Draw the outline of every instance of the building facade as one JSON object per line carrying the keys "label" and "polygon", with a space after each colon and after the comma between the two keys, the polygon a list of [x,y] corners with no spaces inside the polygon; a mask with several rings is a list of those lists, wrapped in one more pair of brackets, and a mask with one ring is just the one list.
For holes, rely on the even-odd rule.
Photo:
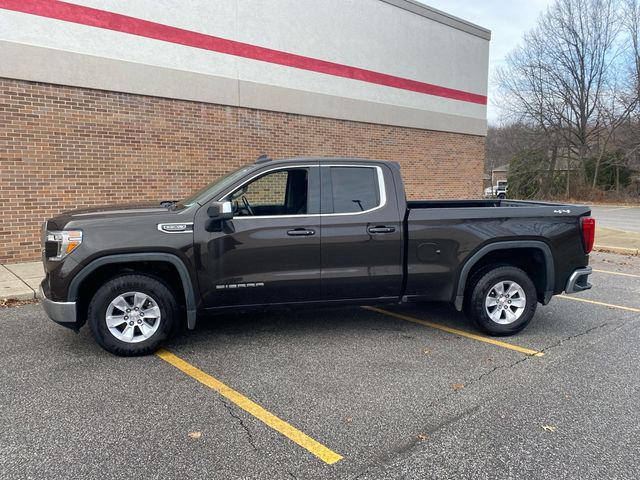
{"label": "building facade", "polygon": [[475,197],[481,195],[486,121],[489,31],[410,0],[192,0],[186,3],[175,0],[74,0],[70,3],[51,0],[0,0],[0,194],[3,204],[0,228],[0,262],[15,262],[39,257],[39,225],[47,217],[68,209],[98,205],[178,199],[220,175],[265,153],[274,158],[304,155],[347,156],[400,161],[410,198]]}

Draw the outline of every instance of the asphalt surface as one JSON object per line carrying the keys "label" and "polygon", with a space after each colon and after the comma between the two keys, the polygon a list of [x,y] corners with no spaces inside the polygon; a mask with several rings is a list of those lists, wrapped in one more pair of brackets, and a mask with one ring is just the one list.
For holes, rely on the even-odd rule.
{"label": "asphalt surface", "polygon": [[[47,320],[39,305],[0,309],[0,478],[128,478],[297,479],[552,478],[637,478],[640,463],[640,258],[596,253],[591,262],[596,269],[614,273],[595,272],[591,278],[594,289],[574,297],[617,306],[556,298],[538,310],[532,323],[520,334],[499,340],[545,354],[538,357],[360,308],[225,315],[202,320],[195,332],[186,332],[165,345],[168,351],[239,392],[344,458],[331,466],[208,387],[158,357],[119,359],[98,348],[86,327],[78,335]],[[479,334],[461,315],[447,305],[383,306],[388,311]]]}
{"label": "asphalt surface", "polygon": [[598,226],[640,233],[640,206],[591,206],[592,214],[595,218]]}

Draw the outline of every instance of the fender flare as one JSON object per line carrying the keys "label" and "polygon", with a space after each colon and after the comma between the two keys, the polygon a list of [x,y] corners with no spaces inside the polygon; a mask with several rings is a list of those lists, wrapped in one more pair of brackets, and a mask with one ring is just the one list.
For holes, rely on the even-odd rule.
{"label": "fender flare", "polygon": [[529,240],[525,241],[507,241],[491,243],[482,247],[466,261],[460,272],[454,304],[458,311],[462,310],[464,299],[464,293],[466,286],[468,274],[472,267],[486,255],[492,251],[501,250],[523,248],[532,248],[539,249],[543,254],[545,262],[546,272],[546,281],[543,304],[547,304],[553,295],[555,280],[555,269],[553,257],[550,247],[544,241]]}
{"label": "fender flare", "polygon": [[142,253],[120,254],[108,255],[94,260],[85,266],[73,279],[70,284],[68,297],[70,301],[77,301],[78,293],[81,284],[92,272],[101,267],[107,265],[120,263],[139,262],[167,262],[173,265],[176,269],[180,277],[184,291],[186,306],[188,327],[190,330],[195,329],[197,309],[196,299],[194,287],[188,269],[184,263],[180,258],[173,254],[159,252],[155,253]]}

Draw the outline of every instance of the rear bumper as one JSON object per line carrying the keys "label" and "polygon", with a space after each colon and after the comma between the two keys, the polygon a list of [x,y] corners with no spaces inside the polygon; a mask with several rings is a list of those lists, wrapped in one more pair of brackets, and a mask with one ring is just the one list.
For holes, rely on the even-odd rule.
{"label": "rear bumper", "polygon": [[75,328],[76,324],[76,302],[56,302],[46,297],[42,284],[39,289],[39,295],[44,310],[51,320],[64,326],[71,328]]}
{"label": "rear bumper", "polygon": [[569,294],[574,293],[580,292],[592,288],[592,285],[588,281],[588,277],[592,272],[592,267],[588,266],[583,268],[577,269],[572,273],[567,282],[565,289],[565,293]]}

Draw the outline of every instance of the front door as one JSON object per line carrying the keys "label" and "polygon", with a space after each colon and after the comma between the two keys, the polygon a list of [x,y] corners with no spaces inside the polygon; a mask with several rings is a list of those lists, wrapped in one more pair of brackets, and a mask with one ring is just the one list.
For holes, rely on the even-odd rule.
{"label": "front door", "polygon": [[257,175],[222,199],[231,201],[234,209],[234,218],[223,222],[218,231],[206,231],[206,219],[202,218],[198,227],[204,229],[195,235],[201,238],[199,255],[201,266],[198,275],[205,308],[221,308],[229,306],[290,303],[317,300],[320,296],[320,261],[319,178],[317,166],[308,164],[297,167],[276,168]]}

